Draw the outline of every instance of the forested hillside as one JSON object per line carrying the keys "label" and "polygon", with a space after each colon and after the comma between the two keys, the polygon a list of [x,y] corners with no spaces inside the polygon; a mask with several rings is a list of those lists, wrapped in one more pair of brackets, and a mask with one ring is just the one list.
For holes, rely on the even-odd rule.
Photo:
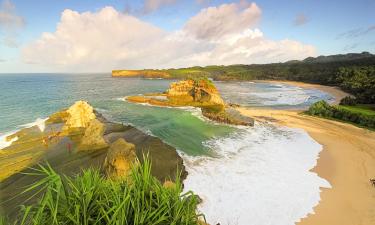
{"label": "forested hillside", "polygon": [[298,81],[328,85],[338,86],[356,96],[361,103],[375,103],[375,55],[367,52],[362,53],[352,53],[343,55],[321,56],[315,58],[311,57],[301,61],[294,60],[283,63],[262,64],[242,65],[217,66],[195,67],[174,69],[156,70],[143,70],[131,71],[133,75],[149,77],[149,74],[163,74],[163,78],[181,78],[201,76],[206,76],[216,80],[263,80],[267,79],[276,80],[285,80]]}

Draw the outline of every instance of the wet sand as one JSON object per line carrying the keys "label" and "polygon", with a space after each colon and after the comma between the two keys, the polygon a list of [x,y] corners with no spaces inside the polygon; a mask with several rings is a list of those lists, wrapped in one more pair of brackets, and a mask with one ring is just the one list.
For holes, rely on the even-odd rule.
{"label": "wet sand", "polygon": [[290,111],[263,109],[259,109],[239,108],[240,112],[245,115],[253,117],[258,120],[269,121],[285,126],[302,129],[308,132],[311,137],[323,146],[323,150],[320,153],[316,167],[311,170],[315,172],[321,177],[329,181],[333,188],[328,189],[322,188],[320,203],[314,209],[315,213],[308,216],[297,224],[302,225],[371,225],[375,224],[375,188],[371,185],[369,180],[375,177],[375,132],[356,127],[352,125],[305,115],[301,114],[297,111]]}

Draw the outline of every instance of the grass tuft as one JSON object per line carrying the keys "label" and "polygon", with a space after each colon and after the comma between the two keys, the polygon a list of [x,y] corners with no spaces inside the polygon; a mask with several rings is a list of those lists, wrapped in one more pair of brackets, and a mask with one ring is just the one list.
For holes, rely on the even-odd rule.
{"label": "grass tuft", "polygon": [[[191,192],[182,193],[183,189],[181,181],[178,175],[173,187],[164,187],[156,178],[151,175],[151,162],[146,158],[143,164],[132,168],[132,172],[129,179],[121,180],[113,180],[105,179],[98,170],[92,169],[85,170],[80,174],[72,178],[66,176],[62,176],[55,172],[49,165],[45,166],[41,166],[33,172],[30,176],[41,176],[40,180],[27,188],[25,192],[40,190],[44,194],[36,204],[22,207],[22,213],[13,224],[30,225],[123,225],[192,225],[200,224],[200,219],[204,220],[204,216],[197,213],[197,206],[199,203],[199,198]],[[5,219],[0,216],[0,225],[5,224]]]}

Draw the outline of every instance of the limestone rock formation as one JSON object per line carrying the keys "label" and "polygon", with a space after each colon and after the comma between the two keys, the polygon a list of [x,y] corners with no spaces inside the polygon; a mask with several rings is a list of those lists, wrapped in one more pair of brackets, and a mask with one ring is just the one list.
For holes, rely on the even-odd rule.
{"label": "limestone rock formation", "polygon": [[103,123],[96,119],[92,119],[85,130],[83,137],[82,137],[80,145],[78,146],[78,150],[93,150],[100,149],[108,147],[108,145],[104,139],[103,137],[105,129],[105,127]]}
{"label": "limestone rock formation", "polygon": [[225,105],[225,104],[218,91],[215,86],[211,82],[211,81],[207,79],[202,79],[196,80],[188,79],[190,80],[185,80],[177,82],[172,83],[167,91],[167,95],[169,99],[175,99],[177,98],[183,101],[192,102],[206,103],[218,105]]}
{"label": "limestone rock formation", "polygon": [[147,94],[143,96],[129,96],[126,98],[129,102],[140,103],[145,103],[158,106],[170,106],[174,107],[183,106],[192,106],[201,108],[202,113],[205,117],[218,122],[236,125],[254,126],[254,119],[240,115],[237,110],[235,110],[233,106],[225,104],[214,84],[208,78],[199,78],[197,79],[189,79],[171,83],[169,88],[164,94]]}
{"label": "limestone rock formation", "polygon": [[113,70],[112,73],[112,77],[136,77],[153,78],[157,78],[155,79],[161,78],[166,79],[171,77],[171,76],[168,72],[164,71],[152,70]]}
{"label": "limestone rock formation", "polygon": [[71,128],[88,127],[91,121],[92,120],[96,118],[93,107],[89,105],[86,101],[77,101],[66,111],[68,115],[65,122],[66,128]]}
{"label": "limestone rock formation", "polygon": [[126,178],[130,174],[132,165],[137,163],[137,158],[135,149],[135,145],[127,142],[122,138],[118,138],[115,142],[111,144],[104,162],[104,167],[108,176],[115,179],[122,178]]}

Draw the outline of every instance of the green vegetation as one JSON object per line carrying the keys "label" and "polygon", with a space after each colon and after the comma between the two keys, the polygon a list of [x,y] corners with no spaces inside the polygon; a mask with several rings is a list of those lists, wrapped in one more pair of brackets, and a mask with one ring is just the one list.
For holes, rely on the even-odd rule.
{"label": "green vegetation", "polygon": [[316,58],[309,57],[301,61],[296,60],[282,63],[243,65],[216,66],[196,67],[176,69],[156,70],[155,71],[167,73],[172,78],[181,79],[195,77],[209,77],[215,80],[288,80],[337,86],[354,95],[359,103],[375,103],[375,55],[365,52],[357,54],[353,53],[344,55],[320,56]]}
{"label": "green vegetation", "polygon": [[[39,181],[27,188],[24,193],[32,191],[37,191],[41,196],[38,202],[33,205],[28,206],[24,206],[23,215],[19,215],[19,220],[13,224],[42,225],[55,225],[59,224],[76,225],[118,225],[153,224],[168,225],[173,224],[180,225],[195,225],[200,224],[199,219],[204,219],[203,215],[197,215],[196,209],[199,202],[199,198],[191,192],[181,194],[183,189],[181,182],[178,177],[175,183],[170,183],[164,186],[155,178],[151,174],[151,166],[147,158],[142,165],[133,168],[131,176],[124,180],[111,180],[103,178],[98,170],[90,169],[84,171],[79,175],[73,178],[58,175],[50,166],[42,166],[29,176],[33,175],[42,177]],[[0,218],[0,224],[10,224],[5,222],[4,218]]]}
{"label": "green vegetation", "polygon": [[355,124],[364,127],[371,129],[375,129],[375,111],[369,106],[357,105],[359,106],[341,106],[343,105],[335,106],[330,106],[327,102],[323,101],[319,101],[310,106],[309,110],[306,113],[310,115],[320,116],[321,117],[335,119]]}
{"label": "green vegetation", "polygon": [[357,105],[351,106],[347,105],[343,105],[339,107],[345,109],[354,113],[358,113],[369,116],[375,116],[375,108],[374,106],[364,105]]}
{"label": "green vegetation", "polygon": [[356,97],[356,102],[361,103],[375,103],[375,66],[363,66],[361,67],[357,66],[352,67],[343,67],[339,69],[336,79],[342,89],[354,94]]}

